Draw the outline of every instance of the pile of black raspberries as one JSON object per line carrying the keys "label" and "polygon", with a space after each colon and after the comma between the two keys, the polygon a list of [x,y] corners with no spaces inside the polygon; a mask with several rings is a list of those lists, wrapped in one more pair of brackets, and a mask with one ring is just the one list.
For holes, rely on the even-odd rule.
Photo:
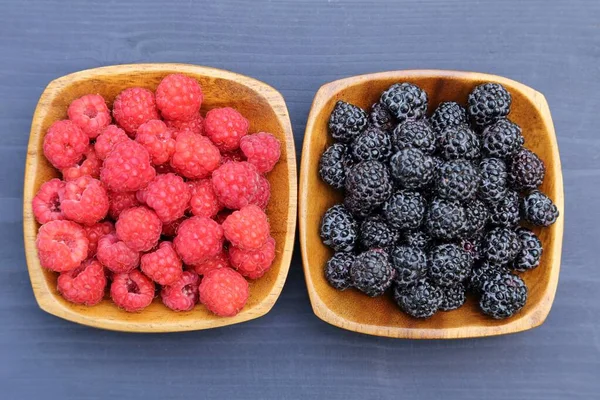
{"label": "pile of black raspberries", "polygon": [[427,118],[428,96],[422,89],[410,83],[397,83],[388,88],[368,113],[354,105],[339,100],[329,118],[329,132],[336,142],[326,149],[320,158],[319,173],[326,183],[344,192],[344,202],[328,209],[322,217],[320,232],[323,242],[336,252],[325,265],[325,278],[335,289],[342,290],[352,287],[372,297],[383,295],[389,288],[401,310],[414,317],[427,318],[438,312],[457,309],[463,305],[468,291],[478,296],[481,312],[495,319],[511,317],[525,306],[528,291],[524,281],[516,274],[538,267],[542,253],[542,242],[529,228],[519,226],[521,221],[538,226],[548,226],[555,222],[559,213],[552,200],[538,189],[545,176],[544,161],[525,147],[521,128],[509,119],[511,95],[501,84],[487,83],[475,87],[469,95],[466,109],[456,102],[444,102]]}

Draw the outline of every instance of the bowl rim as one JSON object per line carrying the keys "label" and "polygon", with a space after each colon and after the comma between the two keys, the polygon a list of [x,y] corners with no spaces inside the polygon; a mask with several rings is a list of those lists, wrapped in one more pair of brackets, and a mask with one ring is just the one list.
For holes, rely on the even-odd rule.
{"label": "bowl rim", "polygon": [[[564,224],[564,190],[561,163],[555,131],[549,107],[544,95],[530,87],[508,78],[485,73],[449,70],[424,69],[422,70],[395,70],[358,75],[344,78],[327,83],[320,87],[313,100],[305,130],[301,160],[299,186],[299,238],[305,279],[312,308],[316,316],[325,322],[343,329],[370,335],[394,338],[417,339],[451,339],[484,337],[515,333],[539,327],[546,319],[552,306],[557,288],[560,270]],[[331,310],[319,296],[311,276],[307,244],[307,228],[306,224],[308,200],[307,195],[311,163],[318,162],[313,154],[309,154],[310,144],[318,115],[327,101],[349,87],[377,79],[411,80],[415,78],[431,78],[462,79],[470,81],[489,81],[516,88],[534,104],[539,112],[550,143],[552,160],[556,170],[554,186],[556,194],[555,203],[561,213],[555,224],[555,245],[552,252],[554,261],[547,284],[542,295],[543,299],[524,317],[515,320],[507,319],[503,325],[491,326],[441,328],[436,329],[428,328],[393,327],[364,324],[347,320]]]}
{"label": "bowl rim", "polygon": [[[60,318],[84,325],[109,330],[128,332],[173,332],[209,329],[240,323],[261,317],[271,310],[280,295],[288,275],[295,240],[297,201],[297,180],[295,144],[288,110],[283,96],[271,86],[254,78],[226,70],[192,64],[172,63],[143,63],[106,66],[84,70],[65,75],[51,81],[45,88],[38,101],[32,120],[27,150],[23,192],[23,227],[26,261],[33,292],[39,307],[43,310]],[[130,74],[139,74],[144,72],[187,73],[232,81],[249,88],[264,99],[273,110],[284,133],[289,187],[288,200],[289,211],[285,222],[286,228],[279,272],[269,293],[258,303],[249,309],[243,309],[237,316],[206,320],[200,319],[183,323],[174,318],[158,322],[145,322],[99,317],[89,317],[75,310],[76,305],[64,305],[57,301],[52,294],[41,267],[35,246],[35,239],[37,232],[36,222],[31,207],[31,201],[34,196],[34,178],[38,172],[38,165],[35,161],[37,146],[41,134],[41,123],[47,116],[52,99],[60,92],[63,86],[85,80]]]}

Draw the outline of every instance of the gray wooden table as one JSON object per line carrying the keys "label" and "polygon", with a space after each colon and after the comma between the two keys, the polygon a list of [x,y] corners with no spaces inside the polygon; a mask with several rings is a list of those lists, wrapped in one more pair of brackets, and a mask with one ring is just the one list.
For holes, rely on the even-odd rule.
{"label": "gray wooden table", "polygon": [[[305,398],[556,399],[600,399],[600,268],[599,264],[600,152],[599,121],[600,95],[600,1],[526,1],[441,0],[421,2],[315,1],[138,1],[68,2],[56,0],[0,1],[0,309],[0,399],[134,399],[254,398],[285,399]],[[214,66],[253,76],[274,86],[285,96],[292,119],[299,160],[307,114],[315,91],[326,81],[357,74],[392,69],[434,68],[482,71],[510,77],[543,92],[550,103],[559,142],[566,190],[566,225],[560,282],[554,306],[545,324],[536,330],[515,335],[475,340],[443,341],[409,341],[369,337],[337,329],[318,320],[311,311],[305,287],[299,252],[295,253],[287,283],[276,306],[267,316],[245,324],[210,331],[157,335],[122,334],[83,327],[52,317],[37,308],[27,276],[21,233],[21,192],[28,131],[36,102],[46,84],[56,77],[85,68],[132,62],[183,62]]]}

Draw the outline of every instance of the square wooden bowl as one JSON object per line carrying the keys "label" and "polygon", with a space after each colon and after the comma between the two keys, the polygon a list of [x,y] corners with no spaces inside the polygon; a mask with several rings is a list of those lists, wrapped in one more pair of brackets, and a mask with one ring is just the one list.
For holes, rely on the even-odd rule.
{"label": "square wooden bowl", "polygon": [[[282,95],[266,84],[252,78],[226,71],[199,66],[178,64],[137,64],[105,67],[78,72],[60,78],[50,83],[41,96],[33,118],[27,155],[24,188],[24,238],[27,262],[32,285],[37,302],[42,309],[56,316],[82,324],[111,330],[141,332],[163,332],[197,330],[229,325],[257,318],[269,312],[279,296],[288,273],[294,242],[297,200],[296,165],[293,135],[287,108]],[[67,117],[67,106],[75,99],[88,93],[100,93],[111,104],[118,93],[128,87],[139,86],[154,90],[164,76],[171,73],[182,73],[197,79],[203,88],[204,98],[201,112],[217,107],[231,106],[243,114],[250,122],[250,132],[266,131],[275,135],[282,143],[281,160],[268,175],[271,186],[272,196],[267,210],[276,244],[276,257],[272,267],[260,280],[250,281],[250,297],[244,309],[234,317],[224,318],[213,315],[199,304],[190,312],[174,312],[167,309],[157,297],[148,308],[138,313],[128,313],[118,309],[107,297],[97,306],[87,307],[73,304],[63,299],[56,290],[57,274],[41,268],[36,250],[35,241],[39,226],[32,214],[31,202],[41,183],[60,175],[44,157],[42,149],[43,136],[53,122]]]}
{"label": "square wooden bowl", "polygon": [[[299,201],[300,241],[306,281],[313,309],[317,316],[330,324],[353,331],[374,335],[401,338],[464,338],[505,334],[531,329],[543,323],[552,305],[559,277],[564,217],[563,183],[559,154],[553,125],[547,102],[542,94],[520,83],[501,77],[478,73],[426,70],[386,72],[352,77],[332,82],[321,87],[314,99],[306,127],[301,164]],[[522,127],[527,147],[536,152],[546,164],[546,176],[541,189],[552,198],[562,215],[550,228],[535,229],[543,243],[544,249],[541,264],[538,268],[522,275],[529,289],[529,299],[521,312],[512,318],[504,320],[494,320],[481,314],[475,300],[470,297],[465,306],[450,312],[439,312],[430,319],[419,320],[402,313],[388,295],[371,299],[355,290],[338,291],[329,286],[324,277],[324,266],[333,251],[323,244],[319,236],[319,226],[322,215],[331,206],[342,201],[342,194],[325,184],[319,177],[318,165],[321,154],[333,141],[328,132],[327,125],[330,114],[338,100],[343,100],[367,109],[378,100],[382,91],[397,82],[411,82],[423,88],[429,96],[429,114],[440,102],[453,100],[465,105],[469,93],[476,85],[488,81],[501,83],[510,91],[513,100],[509,118]]]}

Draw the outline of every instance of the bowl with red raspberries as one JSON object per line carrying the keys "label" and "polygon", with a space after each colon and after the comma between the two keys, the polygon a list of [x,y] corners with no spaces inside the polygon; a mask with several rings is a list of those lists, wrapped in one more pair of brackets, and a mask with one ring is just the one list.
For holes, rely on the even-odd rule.
{"label": "bowl with red raspberries", "polygon": [[270,86],[248,77],[212,68],[179,64],[142,64],[98,68],[71,74],[51,82],[42,95],[34,115],[29,141],[24,188],[24,236],[29,273],[37,303],[43,310],[70,321],[111,330],[139,332],[164,332],[207,329],[246,321],[262,316],[272,308],[280,293],[288,273],[294,241],[296,214],[296,161],[290,121],[283,97]]}
{"label": "bowl with red raspberries", "polygon": [[342,79],[322,86],[315,97],[306,128],[300,173],[300,240],[306,280],[313,309],[318,317],[336,326],[366,334],[403,338],[463,338],[513,333],[540,326],[550,311],[558,283],[562,242],[564,202],[562,175],[555,133],[548,105],[542,94],[518,82],[497,76],[475,73],[424,70],[387,72]]}

